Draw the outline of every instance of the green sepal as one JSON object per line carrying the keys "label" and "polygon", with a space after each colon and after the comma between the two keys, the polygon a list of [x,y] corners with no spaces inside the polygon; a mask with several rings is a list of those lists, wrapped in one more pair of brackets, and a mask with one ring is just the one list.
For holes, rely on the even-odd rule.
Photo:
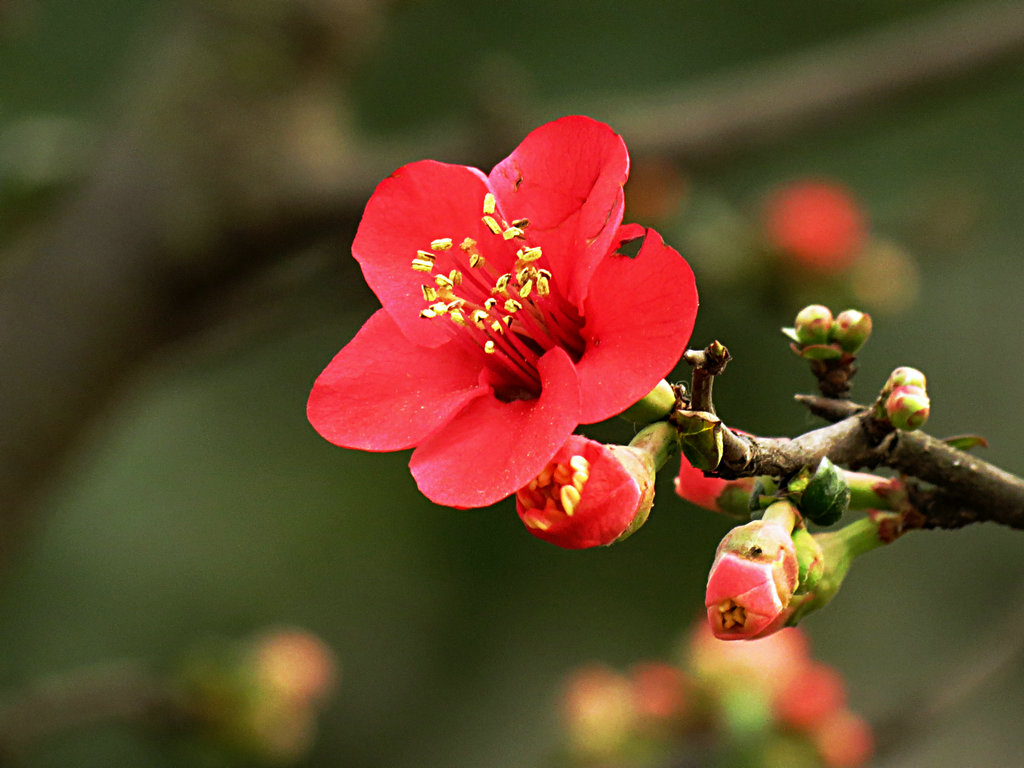
{"label": "green sepal", "polygon": [[681,449],[688,462],[697,469],[709,471],[716,469],[721,461],[723,453],[722,423],[718,417],[711,413],[699,411],[680,411],[675,414],[672,420],[679,432]]}
{"label": "green sepal", "polygon": [[977,447],[987,448],[989,444],[987,440],[983,437],[978,435],[961,435],[944,438],[943,442],[951,447],[955,448],[962,451],[968,451]]}
{"label": "green sepal", "polygon": [[797,344],[801,343],[799,338],[794,327],[784,327],[780,329],[783,334],[792,341]]}
{"label": "green sepal", "polygon": [[838,359],[843,356],[843,350],[836,344],[818,344],[805,346],[801,348],[795,345],[791,345],[795,353],[801,357],[808,360],[823,360]]}
{"label": "green sepal", "polygon": [[813,536],[804,527],[799,527],[792,532],[792,537],[797,556],[799,569],[798,574],[798,586],[794,593],[802,594],[812,590],[817,586],[824,572],[824,557],[821,547]]}
{"label": "green sepal", "polygon": [[802,495],[799,506],[802,514],[814,523],[824,526],[831,525],[838,521],[850,507],[851,493],[840,471],[827,457],[823,457]]}
{"label": "green sepal", "polygon": [[749,495],[748,506],[748,512],[752,515],[759,513],[771,504],[779,499],[776,497],[777,485],[773,479],[768,476],[758,476],[755,480],[755,484]]}

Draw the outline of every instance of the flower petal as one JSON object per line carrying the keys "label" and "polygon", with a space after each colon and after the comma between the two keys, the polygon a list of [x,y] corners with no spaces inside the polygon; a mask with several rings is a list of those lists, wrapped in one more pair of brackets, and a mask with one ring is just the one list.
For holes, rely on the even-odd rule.
{"label": "flower petal", "polygon": [[[586,323],[582,333],[587,347],[577,366],[583,396],[581,423],[597,422],[618,414],[643,397],[675,366],[687,346],[696,316],[698,301],[695,279],[688,263],[653,230],[646,230],[647,235],[636,258],[613,253],[603,260],[592,278],[585,304]],[[619,236],[633,234],[633,228],[622,227]]]}
{"label": "flower petal", "polygon": [[356,335],[332,360],[316,380],[307,404],[308,420],[323,437],[339,446],[374,451],[399,450],[413,446],[446,422],[467,403],[488,393],[490,388],[480,384],[480,365],[473,357],[459,354],[463,348],[454,343],[442,348],[420,347],[409,341],[384,309],[372,315]]}
{"label": "flower petal", "polygon": [[569,116],[541,126],[529,134],[511,155],[492,169],[488,179],[506,217],[529,219],[528,236],[532,244],[541,246],[560,291],[576,306],[581,306],[590,277],[609,248],[622,219],[624,198],[622,188],[628,175],[629,162],[628,153],[622,139],[606,125],[583,116]]}
{"label": "flower petal", "polygon": [[436,503],[460,508],[488,506],[513,493],[537,475],[563,443],[578,423],[579,386],[571,360],[563,350],[556,348],[546,353],[538,362],[542,391],[538,399],[506,402],[498,399],[491,393],[470,403],[443,428],[421,443],[413,454],[410,467],[421,491]]}
{"label": "flower petal", "polygon": [[360,264],[367,283],[404,333],[419,344],[436,346],[450,338],[442,322],[427,322],[418,315],[425,305],[421,285],[433,283],[430,274],[416,271],[411,266],[418,250],[430,250],[431,242],[443,238],[452,238],[455,244],[451,249],[435,251],[435,273],[447,275],[453,268],[465,269],[469,257],[457,247],[467,236],[487,246],[486,258],[503,272],[513,260],[514,248],[492,233],[482,221],[483,202],[488,190],[486,177],[476,168],[421,160],[400,168],[378,185],[366,207],[352,246],[352,253]]}

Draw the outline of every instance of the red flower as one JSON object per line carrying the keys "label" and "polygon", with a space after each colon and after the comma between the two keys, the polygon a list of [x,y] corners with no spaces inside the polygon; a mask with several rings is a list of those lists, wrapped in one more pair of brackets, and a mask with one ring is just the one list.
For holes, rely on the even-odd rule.
{"label": "red flower", "polygon": [[793,183],[776,191],[768,203],[765,213],[765,232],[770,244],[799,265],[816,270],[832,272],[844,270],[856,255],[866,239],[866,222],[860,206],[846,187],[832,182],[806,180]]}
{"label": "red flower", "polygon": [[[674,365],[685,348],[695,318],[697,298],[692,272],[686,262],[653,231],[621,224],[628,157],[623,141],[606,126],[584,117],[567,117],[536,129],[488,175],[470,167],[423,161],[402,167],[380,184],[367,204],[352,250],[382,307],[328,365],[314,385],[308,404],[308,418],[322,436],[340,446],[380,452],[416,447],[409,465],[422,492],[437,503],[460,507],[485,506],[507,496],[537,476],[578,424],[596,422],[617,414],[647,394]],[[644,238],[634,258],[617,253],[623,243]]]}
{"label": "red flower", "polygon": [[653,502],[655,469],[643,453],[627,446],[607,445],[573,434],[537,477],[516,493],[517,513],[533,535],[564,548],[576,549],[607,545],[632,532],[645,522]]}
{"label": "red flower", "polygon": [[692,466],[681,453],[680,470],[675,480],[675,491],[682,498],[692,503],[709,510],[734,515],[747,513],[749,509],[749,497],[755,486],[757,480],[752,477],[729,480],[706,476],[704,472]]}
{"label": "red flower", "polygon": [[717,551],[708,580],[705,602],[709,623],[715,636],[721,639],[747,639],[770,633],[781,627],[788,616],[786,610],[797,585],[798,567],[796,552],[790,533],[780,524],[760,519],[734,529],[724,538]]}

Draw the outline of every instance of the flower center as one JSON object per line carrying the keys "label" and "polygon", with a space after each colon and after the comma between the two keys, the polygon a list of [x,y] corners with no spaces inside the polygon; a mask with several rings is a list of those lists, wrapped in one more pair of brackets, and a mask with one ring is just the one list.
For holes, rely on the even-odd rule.
{"label": "flower center", "polygon": [[589,477],[590,462],[584,456],[576,454],[572,456],[567,463],[555,462],[549,463],[540,474],[526,486],[518,491],[516,496],[521,506],[521,518],[528,527],[544,531],[549,529],[552,525],[573,515],[580,501],[584,487]]}
{"label": "flower center", "polygon": [[[430,242],[429,249],[418,250],[411,264],[413,270],[432,276],[432,282],[420,285],[426,306],[419,314],[423,318],[445,322],[453,337],[481,351],[487,369],[492,372],[495,394],[502,400],[531,399],[539,395],[541,385],[536,363],[544,353],[557,346],[565,349],[574,361],[579,361],[584,349],[579,313],[552,287],[554,278],[550,271],[539,266],[544,257],[541,247],[530,245],[526,233],[529,222],[525,218],[508,221],[499,217],[495,196],[488,192],[484,198],[481,219],[495,240],[482,244],[467,236],[456,245],[453,237],[441,237]],[[509,264],[512,268],[502,273],[498,267]]]}
{"label": "flower center", "polygon": [[746,609],[732,600],[727,598],[717,605],[717,611],[718,629],[723,630],[728,630],[735,627],[741,629],[746,625]]}

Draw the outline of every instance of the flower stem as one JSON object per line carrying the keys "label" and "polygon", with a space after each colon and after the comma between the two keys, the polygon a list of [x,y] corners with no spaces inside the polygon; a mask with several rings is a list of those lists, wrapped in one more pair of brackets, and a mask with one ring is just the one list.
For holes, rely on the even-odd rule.
{"label": "flower stem", "polygon": [[678,434],[675,428],[667,421],[659,421],[649,425],[636,434],[629,446],[646,454],[652,462],[655,472],[661,469],[672,455],[678,452],[679,448]]}

